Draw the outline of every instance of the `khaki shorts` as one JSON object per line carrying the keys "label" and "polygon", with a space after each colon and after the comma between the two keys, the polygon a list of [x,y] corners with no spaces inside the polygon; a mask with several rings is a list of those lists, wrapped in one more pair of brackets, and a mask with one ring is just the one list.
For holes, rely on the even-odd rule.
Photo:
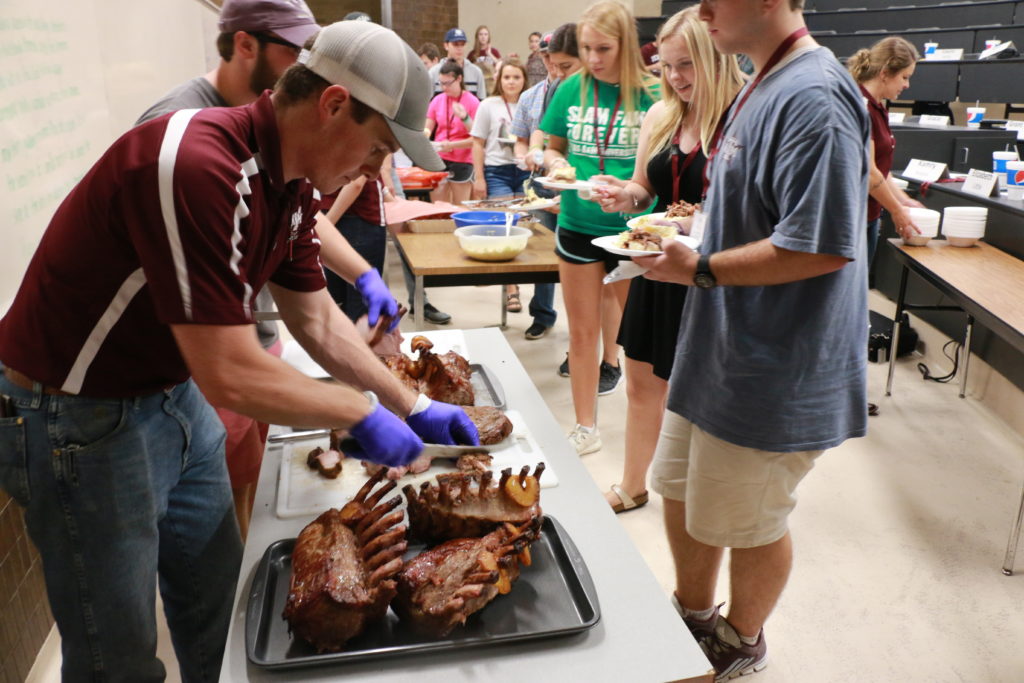
{"label": "khaki shorts", "polygon": [[677,414],[665,411],[652,469],[652,489],[664,497],[686,503],[686,531],[699,542],[718,547],[747,548],[770,544],[786,534],[788,516],[796,504],[795,487],[811,469],[822,450],[797,452],[773,452],[738,446],[714,437]]}

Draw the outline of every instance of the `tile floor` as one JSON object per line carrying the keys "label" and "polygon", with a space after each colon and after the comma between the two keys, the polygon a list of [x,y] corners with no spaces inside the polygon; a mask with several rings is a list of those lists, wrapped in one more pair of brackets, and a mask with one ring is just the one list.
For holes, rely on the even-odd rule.
{"label": "tile floor", "polygon": [[[801,486],[799,503],[790,521],[797,555],[789,585],[766,628],[771,663],[754,683],[857,682],[1020,682],[1024,675],[1024,549],[1017,560],[1018,575],[1006,578],[999,569],[1024,478],[1024,440],[976,400],[958,398],[956,385],[924,383],[911,360],[898,365],[893,397],[883,397],[886,365],[869,366],[869,394],[881,406],[881,415],[869,420],[870,433],[826,454]],[[564,315],[545,339],[530,342],[522,336],[531,319],[523,313],[511,314],[506,336],[558,420],[568,429],[573,421],[568,379],[556,375],[569,341]],[[625,386],[599,401],[603,450],[583,457],[596,485],[604,491],[621,474]],[[663,534],[661,500],[654,496],[646,507],[619,516],[668,597],[674,574]],[[499,287],[431,289],[431,302],[454,315],[453,325],[470,329],[499,323]],[[46,683],[59,680],[59,646],[51,635],[51,647],[40,658],[29,680]],[[179,680],[166,636],[159,647],[172,681]],[[401,291],[401,277],[393,258],[389,265],[390,283]],[[729,600],[724,569],[718,599]],[[887,303],[876,295],[872,304],[887,313]],[[533,287],[524,286],[524,305]]]}

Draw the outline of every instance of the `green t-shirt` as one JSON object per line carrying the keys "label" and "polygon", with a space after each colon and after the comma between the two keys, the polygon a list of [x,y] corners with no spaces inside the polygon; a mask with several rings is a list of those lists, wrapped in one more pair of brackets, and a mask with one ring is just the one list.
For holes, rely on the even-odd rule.
{"label": "green t-shirt", "polygon": [[[611,133],[604,144],[608,123],[620,94],[620,87],[588,77],[588,86],[583,98],[584,105],[581,110],[581,74],[577,73],[563,82],[554,94],[540,125],[541,130],[550,135],[566,138],[568,142],[567,161],[577,170],[577,179],[584,180],[601,173],[598,142],[605,162],[604,174],[627,180],[633,176],[641,124],[646,113],[654,101],[646,91],[641,91],[638,97],[634,99],[636,110],[627,114],[623,105],[619,105]],[[622,217],[617,213],[605,213],[596,202],[580,199],[576,191],[562,192],[559,225],[578,232],[595,235],[615,234],[625,229]],[[598,87],[597,127],[593,126],[594,116],[594,82]]]}

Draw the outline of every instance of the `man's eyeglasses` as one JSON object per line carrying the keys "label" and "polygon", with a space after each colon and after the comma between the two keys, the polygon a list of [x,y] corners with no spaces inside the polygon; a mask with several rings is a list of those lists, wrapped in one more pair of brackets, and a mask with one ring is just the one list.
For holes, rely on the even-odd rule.
{"label": "man's eyeglasses", "polygon": [[271,43],[283,46],[289,48],[297,54],[301,51],[300,47],[282,38],[265,33],[259,32],[253,32],[255,33],[250,33],[261,45]]}

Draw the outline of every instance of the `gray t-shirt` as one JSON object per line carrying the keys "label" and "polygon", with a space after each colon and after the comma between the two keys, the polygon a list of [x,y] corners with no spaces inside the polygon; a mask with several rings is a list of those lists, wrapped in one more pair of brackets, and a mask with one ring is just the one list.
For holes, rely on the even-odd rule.
{"label": "gray t-shirt", "polygon": [[[480,68],[471,62],[466,60],[462,66],[463,70],[463,89],[477,96],[478,99],[482,101],[488,96],[484,74]],[[441,93],[442,89],[439,80],[440,69],[448,59],[442,59],[429,70],[429,76],[433,85],[433,97]]]}
{"label": "gray t-shirt", "polygon": [[867,198],[869,120],[857,86],[831,53],[824,48],[801,52],[764,79],[727,128],[710,170],[710,189],[704,205],[708,220],[700,252],[713,253],[767,238],[777,247],[795,251],[838,255],[852,260],[837,272],[776,286],[691,288],[684,307],[667,407],[716,437],[741,446],[777,452],[827,449],[866,432],[867,258],[863,225]]}
{"label": "gray t-shirt", "polygon": [[[138,118],[135,126],[164,114],[184,109],[191,109],[211,107],[225,107],[230,106],[205,77],[197,77],[178,86],[166,94]],[[261,345],[265,348],[271,347],[280,338],[275,321],[262,321],[255,324]],[[257,294],[254,304],[254,311],[271,311],[274,307],[274,300],[268,289],[264,287]]]}

